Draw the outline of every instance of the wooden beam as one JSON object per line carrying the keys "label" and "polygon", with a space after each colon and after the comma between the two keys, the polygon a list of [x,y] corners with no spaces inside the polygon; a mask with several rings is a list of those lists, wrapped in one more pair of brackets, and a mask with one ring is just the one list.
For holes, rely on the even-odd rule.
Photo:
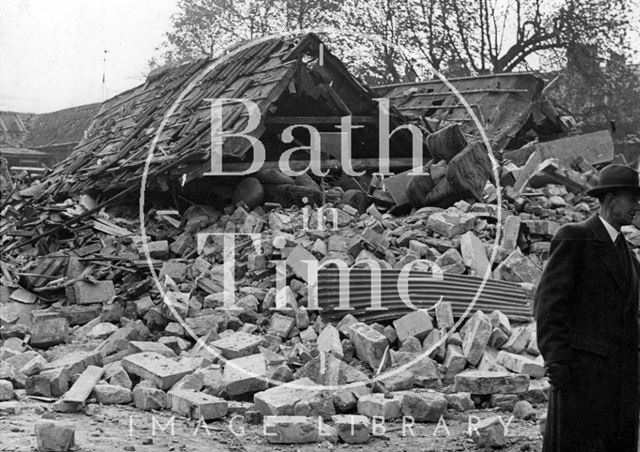
{"label": "wooden beam", "polygon": [[[351,163],[354,171],[372,169],[378,170],[380,165],[380,160],[377,158],[369,158],[365,159],[351,159]],[[389,165],[390,168],[413,168],[413,158],[390,158]],[[223,171],[233,172],[245,170],[249,168],[249,163],[237,162],[231,163],[223,163]],[[321,161],[321,166],[322,170],[336,170],[342,168],[342,164],[339,160],[331,159]],[[290,160],[289,164],[292,170],[297,171],[303,170],[309,165],[309,161],[303,160]],[[279,161],[266,161],[261,167],[261,169],[270,170],[275,170],[279,169]]]}
{"label": "wooden beam", "polygon": [[[466,90],[458,91],[459,94],[470,94],[493,93],[505,93],[509,94],[522,93],[528,93],[530,90],[522,89],[493,89],[490,88],[486,89],[482,89]],[[410,97],[437,97],[455,95],[454,91],[448,91],[446,92],[438,92],[418,93],[414,93],[410,94]]]}
{"label": "wooden beam", "polygon": [[[265,118],[265,124],[281,124],[285,125],[300,124],[341,124],[341,116],[269,116]],[[352,124],[367,123],[377,124],[378,120],[375,116],[352,116]]]}

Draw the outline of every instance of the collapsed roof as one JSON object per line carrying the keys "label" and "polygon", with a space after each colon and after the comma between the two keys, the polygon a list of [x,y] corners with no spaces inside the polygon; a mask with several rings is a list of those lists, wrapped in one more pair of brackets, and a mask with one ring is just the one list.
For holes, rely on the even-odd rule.
{"label": "collapsed roof", "polygon": [[[234,48],[216,60],[202,60],[180,66],[152,72],[145,83],[104,102],[81,142],[69,158],[56,167],[48,180],[52,182],[49,193],[99,191],[130,187],[142,178],[145,162],[154,137],[165,119],[150,165],[149,184],[165,188],[168,180],[188,181],[200,177],[210,169],[211,105],[209,98],[239,98],[254,101],[261,114],[260,125],[248,134],[261,140],[267,149],[267,160],[276,160],[284,150],[291,148],[279,141],[280,134],[287,125],[308,123],[335,132],[341,116],[352,115],[354,123],[364,123],[365,127],[354,132],[353,157],[373,156],[378,149],[370,144],[377,141],[377,103],[373,92],[358,82],[347,70],[343,64],[328,51],[317,36],[309,34],[292,38],[260,39]],[[237,102],[223,105],[223,130],[239,132],[245,129],[248,119],[245,107]],[[231,137],[224,142],[223,160],[239,162],[252,158],[249,140]],[[399,132],[391,137],[391,156],[411,157],[410,139]],[[294,134],[298,146],[308,142],[308,132]],[[398,114],[391,112],[391,127],[406,121]]]}
{"label": "collapsed roof", "polygon": [[[566,133],[566,129],[551,103],[543,98],[544,81],[530,73],[504,73],[472,77],[456,78],[448,80],[463,97],[482,124],[494,150],[515,149],[537,137],[540,141],[555,138]],[[463,132],[477,138],[481,138],[480,132],[465,106],[443,81],[438,79],[429,81],[381,85],[373,88],[378,94],[389,98],[392,105],[406,116],[423,119],[435,130],[440,129],[451,123],[458,123]]]}

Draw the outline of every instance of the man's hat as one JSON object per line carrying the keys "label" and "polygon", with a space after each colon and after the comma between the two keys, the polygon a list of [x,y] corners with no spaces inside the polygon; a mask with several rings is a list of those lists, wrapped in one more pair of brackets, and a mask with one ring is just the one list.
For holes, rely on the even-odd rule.
{"label": "man's hat", "polygon": [[592,196],[623,189],[630,190],[636,194],[640,194],[640,176],[637,171],[627,166],[619,164],[611,164],[600,170],[598,185],[587,191],[588,195]]}

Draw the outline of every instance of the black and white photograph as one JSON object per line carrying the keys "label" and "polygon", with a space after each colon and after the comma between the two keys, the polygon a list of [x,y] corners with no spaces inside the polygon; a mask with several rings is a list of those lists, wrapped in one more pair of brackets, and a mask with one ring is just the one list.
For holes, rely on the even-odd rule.
{"label": "black and white photograph", "polygon": [[0,0],[0,452],[273,452],[370,451],[639,452],[640,437],[640,0]]}

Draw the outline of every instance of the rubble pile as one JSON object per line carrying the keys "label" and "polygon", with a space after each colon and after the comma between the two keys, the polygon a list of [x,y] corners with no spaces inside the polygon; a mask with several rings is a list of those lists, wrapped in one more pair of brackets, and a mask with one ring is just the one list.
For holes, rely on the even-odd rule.
{"label": "rubble pile", "polygon": [[[251,209],[242,201],[221,211],[205,206],[194,206],[185,211],[151,210],[145,216],[145,243],[133,208],[116,207],[103,209],[30,245],[23,241],[25,226],[19,218],[32,218],[28,226],[40,231],[95,208],[95,202],[86,196],[32,209],[38,213],[3,216],[3,241],[19,244],[3,255],[2,274],[0,404],[8,405],[25,396],[50,401],[53,411],[77,412],[87,403],[132,404],[140,410],[169,410],[187,418],[213,420],[240,413],[249,423],[263,422],[273,434],[266,439],[275,443],[328,441],[366,442],[371,436],[369,417],[382,416],[389,420],[411,415],[417,422],[436,422],[447,412],[493,407],[527,420],[536,414],[532,406],[546,401],[548,388],[536,342],[535,323],[496,308],[483,313],[482,297],[460,329],[446,293],[427,309],[410,310],[385,324],[361,322],[357,310],[335,320],[310,303],[307,262],[339,259],[354,267],[373,260],[383,269],[400,269],[419,258],[431,260],[447,274],[485,276],[523,286],[531,294],[549,250],[550,239],[563,223],[584,220],[595,208],[594,201],[557,184],[545,184],[541,189],[518,192],[511,185],[503,189],[500,242],[495,244],[497,227],[496,188],[490,181],[482,190],[482,201],[461,200],[446,208],[423,207],[404,217],[389,215],[381,205],[354,203],[338,189],[331,189],[335,205],[325,204],[322,211],[267,203]],[[224,286],[225,263],[230,258],[219,233],[259,234],[239,237],[235,241],[234,293]],[[505,443],[495,421],[487,420],[473,439],[480,445]],[[277,288],[278,262],[285,262],[285,287]],[[59,428],[50,421],[37,425],[36,434]],[[19,192],[23,209],[28,209],[31,188]],[[73,445],[73,431],[66,430],[56,441]],[[162,287],[157,287],[151,276],[145,248]],[[513,166],[503,165],[502,178],[513,177]],[[629,230],[628,239],[639,246],[637,230]],[[489,261],[494,245],[498,246],[494,263]],[[5,207],[5,213],[18,212],[14,207]],[[516,302],[528,307],[526,297]]]}

